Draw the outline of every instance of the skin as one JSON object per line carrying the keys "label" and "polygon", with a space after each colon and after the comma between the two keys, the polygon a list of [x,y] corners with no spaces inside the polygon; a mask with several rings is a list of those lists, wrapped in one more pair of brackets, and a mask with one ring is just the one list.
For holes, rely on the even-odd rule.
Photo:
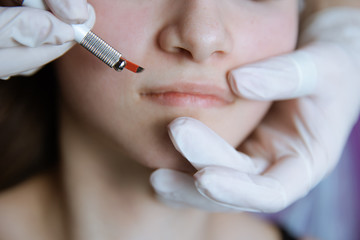
{"label": "skin", "polygon": [[[175,117],[186,116],[195,118],[205,123],[233,146],[237,146],[254,128],[268,109],[270,103],[252,101],[236,98],[231,91],[226,78],[227,73],[233,68],[268,57],[288,52],[294,49],[297,35],[297,6],[294,1],[227,1],[221,4],[214,1],[196,1],[176,2],[165,0],[152,1],[113,1],[91,2],[96,10],[98,17],[94,30],[99,35],[133,61],[146,68],[142,74],[134,74],[128,71],[116,73],[80,48],[76,48],[58,62],[58,69],[64,114],[69,115],[69,119],[79,126],[84,135],[109,142],[115,155],[123,155],[151,168],[169,168],[187,171],[192,170],[185,160],[174,150],[167,135],[167,126]],[[118,28],[104,27],[120,16],[131,24],[120,24]],[[214,97],[218,93],[223,96]]]}
{"label": "skin", "polygon": [[[188,0],[182,1],[160,0],[148,1],[104,0],[90,2],[97,11],[97,22],[93,30],[131,60],[145,67],[145,71],[139,75],[127,71],[117,73],[107,67],[80,47],[76,47],[56,63],[60,93],[60,141],[61,162],[58,169],[35,178],[3,194],[0,199],[0,227],[1,239],[71,239],[81,240],[104,239],[225,239],[279,239],[279,232],[270,224],[248,214],[207,213],[194,209],[173,209],[162,204],[154,196],[149,185],[149,177],[153,168],[163,167],[192,171],[192,167],[174,149],[167,134],[167,126],[175,117],[188,116],[201,120],[235,147],[251,132],[271,104],[238,99],[231,91],[226,79],[228,71],[239,66],[293,50],[296,44],[297,30],[297,2],[293,0],[265,1],[242,1]],[[121,24],[121,19],[126,19],[127,24]]]}

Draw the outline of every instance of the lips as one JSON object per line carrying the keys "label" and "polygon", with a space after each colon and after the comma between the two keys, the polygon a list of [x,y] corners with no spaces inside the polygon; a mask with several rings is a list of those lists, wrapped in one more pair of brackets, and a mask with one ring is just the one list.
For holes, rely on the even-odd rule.
{"label": "lips", "polygon": [[211,85],[207,85],[188,83],[184,83],[180,84],[175,84],[173,85],[156,87],[147,89],[141,92],[141,96],[145,99],[158,104],[167,106],[186,107],[200,107],[204,108],[213,107],[219,107],[231,104],[235,98],[231,91],[215,86]]}

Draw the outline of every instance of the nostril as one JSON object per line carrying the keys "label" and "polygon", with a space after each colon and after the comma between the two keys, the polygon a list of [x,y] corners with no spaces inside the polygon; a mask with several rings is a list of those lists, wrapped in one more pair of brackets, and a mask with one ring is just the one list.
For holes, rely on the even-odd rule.
{"label": "nostril", "polygon": [[179,54],[180,55],[187,58],[193,58],[193,56],[191,52],[186,49],[179,47],[175,48],[177,49],[177,51]]}

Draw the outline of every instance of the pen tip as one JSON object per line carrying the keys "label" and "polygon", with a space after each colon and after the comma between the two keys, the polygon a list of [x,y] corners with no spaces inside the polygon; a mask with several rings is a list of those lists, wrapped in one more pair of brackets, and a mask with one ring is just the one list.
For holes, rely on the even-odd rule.
{"label": "pen tip", "polygon": [[120,59],[127,61],[126,62],[125,68],[135,73],[140,73],[140,72],[144,71],[144,68],[143,68],[132,62],[123,58]]}
{"label": "pen tip", "polygon": [[139,73],[144,71],[144,68],[143,68],[139,66],[136,71],[136,73]]}

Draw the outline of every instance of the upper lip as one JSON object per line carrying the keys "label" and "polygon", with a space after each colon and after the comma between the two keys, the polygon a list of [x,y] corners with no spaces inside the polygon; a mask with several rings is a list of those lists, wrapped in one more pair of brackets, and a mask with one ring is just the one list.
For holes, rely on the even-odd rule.
{"label": "upper lip", "polygon": [[168,93],[172,92],[193,95],[206,96],[210,96],[215,97],[225,102],[230,103],[234,101],[235,97],[233,93],[229,89],[225,89],[215,85],[204,84],[194,83],[174,83],[176,84],[148,87],[141,91],[141,95],[143,96],[157,94]]}

